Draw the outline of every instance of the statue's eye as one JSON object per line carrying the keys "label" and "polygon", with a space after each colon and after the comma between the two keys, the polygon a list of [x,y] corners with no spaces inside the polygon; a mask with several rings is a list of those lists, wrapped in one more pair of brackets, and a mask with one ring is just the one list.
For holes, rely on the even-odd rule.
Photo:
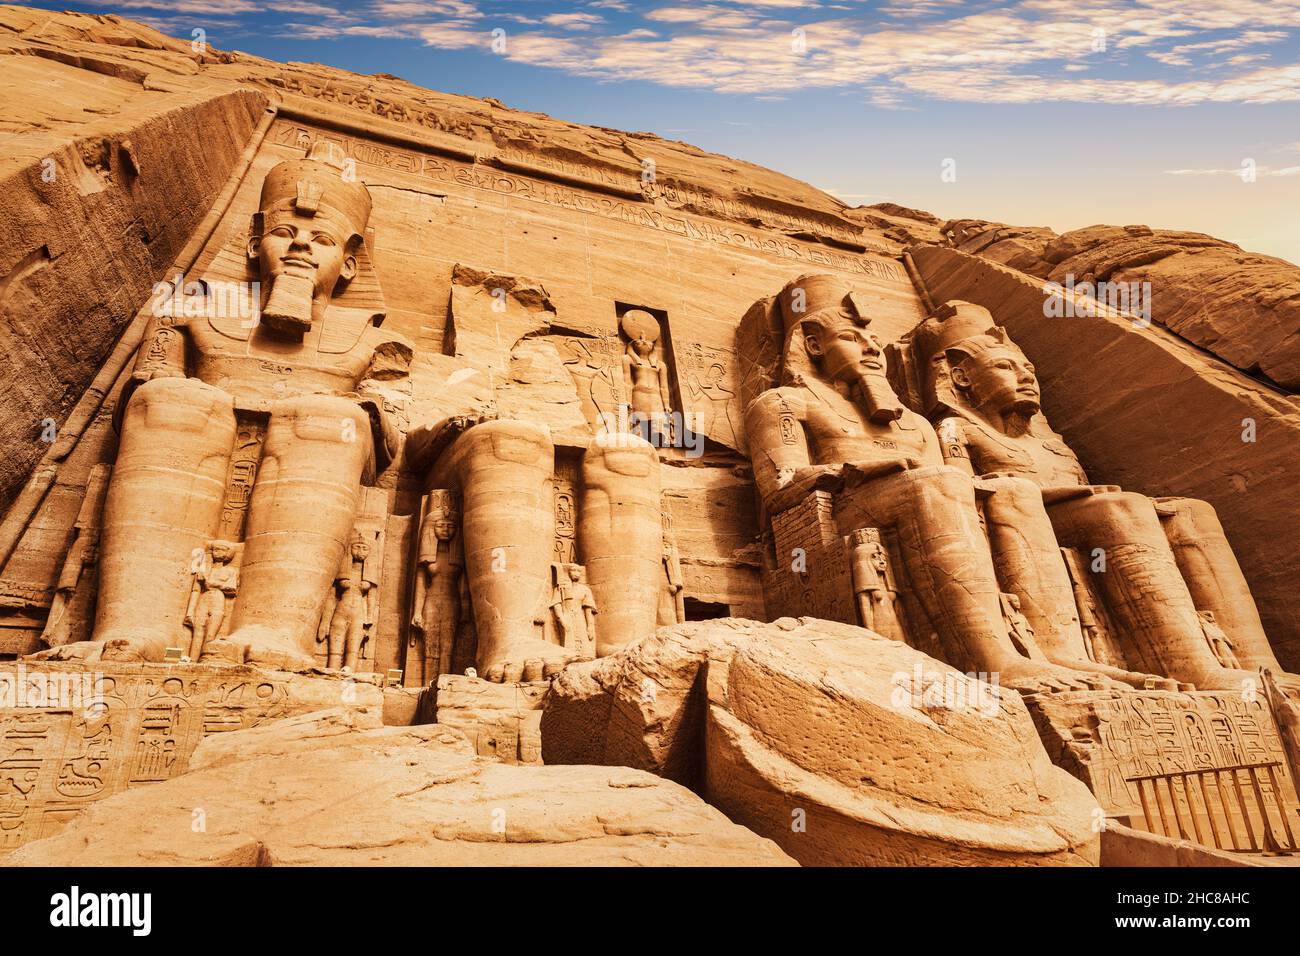
{"label": "statue's eye", "polygon": [[295,235],[295,231],[291,227],[284,225],[274,227],[269,232],[270,235],[282,237],[291,238]]}
{"label": "statue's eye", "polygon": [[840,333],[839,338],[845,341],[858,341],[859,339],[857,333],[850,331],[847,331]]}
{"label": "statue's eye", "polygon": [[334,246],[335,243],[332,237],[327,234],[319,233],[315,233],[313,236],[313,241],[324,246]]}

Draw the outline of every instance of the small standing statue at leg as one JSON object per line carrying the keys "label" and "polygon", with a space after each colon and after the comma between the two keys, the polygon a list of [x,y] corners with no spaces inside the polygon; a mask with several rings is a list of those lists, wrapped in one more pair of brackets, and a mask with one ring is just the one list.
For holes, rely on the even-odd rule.
{"label": "small standing statue at leg", "polygon": [[[553,564],[555,583],[550,608],[560,642],[565,649],[573,651],[585,660],[594,657],[596,646],[596,601],[590,588],[583,579],[583,568],[577,564]],[[542,675],[538,674],[531,679],[539,679]]]}
{"label": "small standing statue at leg", "polygon": [[657,627],[681,623],[686,620],[684,605],[684,586],[678,549],[671,533],[665,530],[663,545],[662,564],[664,573],[658,608]]}
{"label": "small standing statue at leg", "polygon": [[1045,660],[1046,656],[1036,642],[1033,627],[1023,612],[1020,600],[1016,594],[1003,592],[1001,598],[1004,620],[1006,621],[1009,635],[1013,643],[1024,656],[1036,660]]}
{"label": "small standing statue at leg", "polygon": [[198,661],[207,642],[218,637],[225,619],[228,604],[236,595],[239,574],[236,562],[239,546],[229,541],[218,540],[210,543],[204,559],[194,573],[191,593],[183,623],[192,630],[187,657],[190,661]]}
{"label": "small standing statue at leg", "polygon": [[897,590],[891,581],[887,555],[877,528],[858,529],[850,534],[851,556],[851,574],[861,626],[871,630],[891,640],[904,641],[904,636],[897,614]]}
{"label": "small standing statue at leg", "polygon": [[1202,630],[1210,647],[1216,658],[1223,667],[1231,669],[1240,669],[1242,665],[1236,655],[1231,641],[1225,631],[1218,623],[1213,612],[1201,609],[1198,613]]}
{"label": "small standing statue at leg", "polygon": [[327,602],[318,639],[327,643],[327,667],[349,670],[359,665],[364,643],[368,640],[375,618],[378,578],[371,570],[371,547],[362,535],[356,534],[353,538]]}
{"label": "small standing statue at leg", "polygon": [[422,682],[427,684],[442,674],[453,672],[452,655],[465,601],[464,559],[461,551],[459,513],[452,490],[440,489],[430,492],[426,514],[420,529],[412,628],[411,645],[415,646],[418,633],[423,645]]}

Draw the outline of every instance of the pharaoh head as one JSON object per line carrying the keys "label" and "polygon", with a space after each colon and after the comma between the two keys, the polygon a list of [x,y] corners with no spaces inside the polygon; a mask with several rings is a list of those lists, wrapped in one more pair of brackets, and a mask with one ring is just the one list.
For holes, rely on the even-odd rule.
{"label": "pharaoh head", "polygon": [[790,334],[796,329],[802,333],[803,350],[822,380],[855,386],[872,422],[887,423],[900,417],[903,410],[886,378],[885,348],[878,338],[865,330],[869,321],[857,296],[838,278],[827,275],[808,275],[795,280],[783,289],[779,298],[781,312],[787,333],[787,363],[794,345]]}
{"label": "pharaoh head", "polygon": [[1040,392],[1033,365],[995,322],[987,309],[971,303],[953,300],[945,303],[918,328],[914,341],[927,379],[923,384],[927,405],[931,409],[943,405],[971,410],[985,418],[994,421],[1014,416],[1030,419],[1040,410]]}
{"label": "pharaoh head", "polygon": [[1013,343],[991,335],[982,335],[962,343],[958,347],[948,350],[953,385],[965,395],[969,406],[988,417],[1003,416],[1014,414],[1030,417],[1038,412],[1040,405],[1040,392],[1033,365]]}
{"label": "pharaoh head", "polygon": [[364,537],[360,534],[356,534],[352,539],[350,545],[350,553],[353,560],[363,562],[370,556],[370,545]]}
{"label": "pharaoh head", "polygon": [[341,282],[347,282],[357,274],[357,257],[372,205],[368,189],[357,179],[341,148],[333,143],[318,140],[305,158],[281,162],[268,173],[262,187],[259,211],[254,216],[247,252],[258,272],[266,297],[261,319],[272,330],[300,338],[311,325],[316,311],[327,304]]}

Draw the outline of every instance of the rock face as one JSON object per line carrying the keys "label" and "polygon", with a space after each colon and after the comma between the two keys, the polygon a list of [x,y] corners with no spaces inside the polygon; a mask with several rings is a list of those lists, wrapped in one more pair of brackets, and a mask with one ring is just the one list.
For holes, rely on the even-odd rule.
{"label": "rock face", "polygon": [[200,750],[194,770],[157,786],[125,793],[94,807],[57,836],[30,845],[8,859],[11,865],[143,866],[394,865],[404,866],[579,865],[789,866],[794,862],[774,845],[733,823],[680,786],[642,772],[620,768],[510,766],[474,756],[464,736],[437,725],[357,730],[338,714],[326,713],[279,723],[273,729],[234,733],[217,749]]}
{"label": "rock face", "polygon": [[1154,229],[1144,226],[1092,226],[1058,235],[1046,228],[1010,226],[977,220],[956,220],[938,227],[954,248],[1063,284],[1070,275],[1075,283],[1151,283],[1151,320],[1246,372],[1259,375],[1289,391],[1300,391],[1300,267],[1281,259],[1247,252],[1231,243],[1198,233]]}
{"label": "rock face", "polygon": [[805,865],[1096,865],[1099,849],[1092,827],[1097,805],[1087,789],[1050,763],[1018,694],[991,688],[905,646],[858,628],[821,621],[784,619],[769,625],[731,620],[663,629],[614,656],[566,670],[553,687],[542,725],[546,758],[635,765],[701,786],[706,798],[730,817],[770,838]]}

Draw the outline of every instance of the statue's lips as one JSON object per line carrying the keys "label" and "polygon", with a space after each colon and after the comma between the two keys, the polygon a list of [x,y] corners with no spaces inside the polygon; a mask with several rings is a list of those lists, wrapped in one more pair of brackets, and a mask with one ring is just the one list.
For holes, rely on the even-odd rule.
{"label": "statue's lips", "polygon": [[318,268],[318,264],[312,260],[295,257],[285,257],[280,260],[281,266],[293,266],[304,269],[309,269],[314,270]]}

